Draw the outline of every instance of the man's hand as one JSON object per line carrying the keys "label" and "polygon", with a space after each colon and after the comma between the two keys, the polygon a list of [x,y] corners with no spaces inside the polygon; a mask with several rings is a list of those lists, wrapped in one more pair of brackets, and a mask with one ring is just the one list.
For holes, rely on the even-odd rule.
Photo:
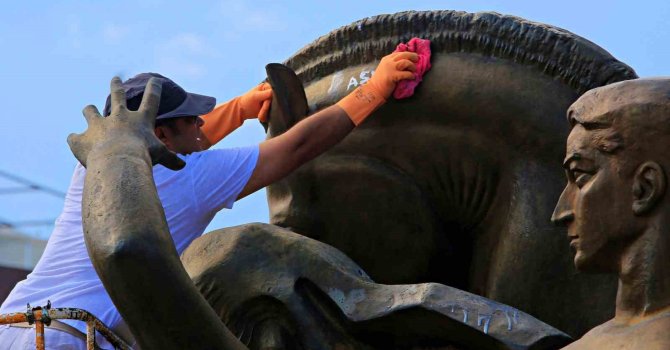
{"label": "man's hand", "polygon": [[268,83],[262,83],[252,89],[246,93],[229,101],[215,107],[213,111],[201,116],[205,123],[201,129],[204,137],[202,141],[202,145],[203,149],[207,149],[218,142],[233,131],[241,126],[246,119],[258,118],[263,122],[267,121],[267,117],[272,97],[272,89]]}
{"label": "man's hand", "polygon": [[154,134],[154,126],[159,104],[161,92],[161,85],[155,78],[151,78],[148,83],[140,106],[137,111],[129,111],[126,107],[126,94],[118,77],[114,77],[111,82],[111,114],[105,118],[100,115],[98,109],[92,105],[86,106],[83,111],[89,128],[82,134],[70,134],[67,140],[71,150],[82,165],[86,166],[89,155],[94,154],[103,156],[112,155],[140,155],[148,149],[152,164],[161,164],[173,170],[178,170],[184,167],[185,163],[166,147]]}
{"label": "man's hand", "polygon": [[413,79],[416,68],[415,64],[418,60],[418,54],[411,52],[395,52],[382,58],[373,75],[366,84],[370,88],[379,93],[380,96],[386,99],[392,94],[398,82],[405,79]]}
{"label": "man's hand", "polygon": [[395,52],[382,58],[373,75],[366,84],[360,86],[351,93],[340,100],[337,105],[344,110],[355,125],[359,125],[377,108],[386,102],[386,100],[393,92],[398,82],[404,79],[413,79],[416,68],[415,62],[418,62],[418,54],[411,52]]}
{"label": "man's hand", "polygon": [[240,97],[240,101],[242,116],[245,119],[257,118],[262,122],[267,122],[267,115],[272,97],[272,91],[271,86],[267,83],[261,83]]}

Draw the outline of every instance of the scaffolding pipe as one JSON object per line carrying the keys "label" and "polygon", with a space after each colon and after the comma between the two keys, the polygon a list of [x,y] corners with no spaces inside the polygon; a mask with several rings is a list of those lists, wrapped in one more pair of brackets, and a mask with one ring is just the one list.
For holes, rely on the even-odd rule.
{"label": "scaffolding pipe", "polygon": [[23,323],[26,322],[31,325],[35,323],[36,339],[36,350],[45,350],[44,325],[49,326],[52,320],[57,320],[66,319],[86,322],[87,330],[86,338],[87,350],[95,350],[95,334],[97,330],[115,349],[124,350],[132,350],[131,347],[111,330],[100,320],[86,310],[75,308],[51,308],[49,302],[45,308],[40,307],[30,308],[29,304],[27,312],[20,312],[5,314],[0,314],[0,325],[7,324]]}

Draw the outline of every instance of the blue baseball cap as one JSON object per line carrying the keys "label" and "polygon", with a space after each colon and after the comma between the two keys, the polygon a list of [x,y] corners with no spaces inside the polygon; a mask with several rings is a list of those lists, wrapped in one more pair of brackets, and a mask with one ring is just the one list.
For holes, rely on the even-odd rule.
{"label": "blue baseball cap", "polygon": [[[129,110],[137,110],[140,105],[147,82],[153,77],[158,79],[162,86],[162,90],[156,119],[163,119],[190,116],[198,116],[208,113],[213,110],[217,100],[213,97],[191,93],[187,92],[177,84],[168,78],[156,73],[141,73],[129,79],[122,83],[126,93],[127,106]],[[111,113],[111,96],[108,95],[103,112],[105,117]]]}

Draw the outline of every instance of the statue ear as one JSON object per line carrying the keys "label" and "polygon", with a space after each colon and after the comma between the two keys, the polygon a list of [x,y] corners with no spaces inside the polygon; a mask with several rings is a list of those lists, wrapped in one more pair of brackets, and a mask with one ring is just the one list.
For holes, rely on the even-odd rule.
{"label": "statue ear", "polygon": [[635,215],[643,215],[649,212],[653,209],[663,196],[666,188],[666,179],[664,170],[658,163],[652,162],[645,162],[637,168],[633,182],[633,203],[632,208]]}
{"label": "statue ear", "polygon": [[305,92],[302,83],[295,73],[288,67],[281,64],[271,63],[266,66],[268,81],[272,87],[273,91],[273,98],[268,115],[268,126],[266,129],[269,138],[279,135],[289,129],[308,114],[308,106]]}

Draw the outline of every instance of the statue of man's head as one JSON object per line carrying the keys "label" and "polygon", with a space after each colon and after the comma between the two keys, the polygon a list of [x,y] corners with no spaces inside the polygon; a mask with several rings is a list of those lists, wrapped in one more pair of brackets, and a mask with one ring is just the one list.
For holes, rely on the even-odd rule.
{"label": "statue of man's head", "polygon": [[570,245],[576,249],[575,266],[581,271],[604,272],[618,272],[623,255],[637,239],[650,230],[658,230],[661,224],[669,224],[670,213],[665,193],[667,181],[666,172],[670,167],[670,78],[656,78],[625,81],[590,90],[577,100],[568,110],[567,114],[571,129],[567,141],[566,156],[563,163],[568,181],[552,216],[552,221],[567,226]]}

